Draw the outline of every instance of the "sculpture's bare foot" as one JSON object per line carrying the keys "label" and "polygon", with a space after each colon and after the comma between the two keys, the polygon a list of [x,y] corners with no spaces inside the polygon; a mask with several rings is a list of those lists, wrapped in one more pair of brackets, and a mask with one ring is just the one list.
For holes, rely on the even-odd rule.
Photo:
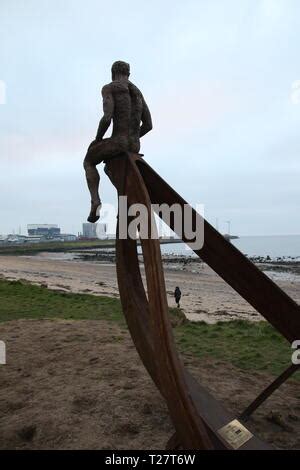
{"label": "sculpture's bare foot", "polygon": [[100,212],[102,205],[100,199],[99,201],[93,202],[91,204],[91,210],[89,215],[87,219],[88,222],[94,223],[98,220],[100,216]]}

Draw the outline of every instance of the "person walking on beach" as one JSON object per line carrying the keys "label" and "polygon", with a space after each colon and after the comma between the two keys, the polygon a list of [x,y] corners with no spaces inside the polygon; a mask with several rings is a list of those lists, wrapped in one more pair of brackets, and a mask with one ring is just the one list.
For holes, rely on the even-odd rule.
{"label": "person walking on beach", "polygon": [[181,292],[179,287],[177,286],[175,289],[174,295],[176,303],[177,303],[177,307],[179,308],[180,306]]}

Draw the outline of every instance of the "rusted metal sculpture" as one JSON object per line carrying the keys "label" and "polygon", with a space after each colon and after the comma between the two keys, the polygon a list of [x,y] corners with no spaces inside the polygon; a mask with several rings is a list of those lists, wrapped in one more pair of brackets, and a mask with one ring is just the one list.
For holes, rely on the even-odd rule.
{"label": "rusted metal sculpture", "polygon": [[[248,302],[283,336],[291,343],[300,338],[300,306],[286,294],[283,290],[261,271],[245,256],[204,219],[204,247],[200,250],[193,251]],[[166,203],[170,206],[175,203],[180,204],[182,208],[186,202],[142,159],[138,165],[153,204],[159,204]],[[299,370],[299,365],[291,365],[250,404],[240,416],[245,420],[285,381],[293,374]],[[171,220],[171,228],[176,231],[175,222]],[[202,217],[193,211],[194,217]],[[189,242],[183,235],[183,239],[189,246]]]}
{"label": "rusted metal sculpture", "polygon": [[[147,289],[146,293],[141,276],[137,252],[137,241],[129,237],[120,237],[117,229],[116,251],[118,284],[123,311],[135,346],[147,370],[166,401],[176,431],[167,444],[167,448],[198,449],[268,449],[267,445],[251,433],[234,415],[229,412],[202,387],[183,366],[176,349],[169,318],[166,292],[159,240],[147,235],[140,233],[144,261]],[[118,192],[118,196],[127,196],[127,205],[140,204],[147,208],[148,227],[152,227],[153,217],[151,204],[160,205],[164,203],[169,205],[178,204],[183,210],[186,203],[137,153],[140,147],[139,138],[151,129],[152,125],[150,113],[141,92],[128,80],[129,65],[123,62],[116,62],[112,68],[113,82],[103,88],[104,116],[100,122],[96,140],[90,146],[84,164],[92,201],[91,213],[88,220],[94,222],[99,218],[100,199],[98,194],[99,176],[95,166],[103,160],[106,164],[105,170]],[[194,252],[259,312],[290,342],[300,338],[300,307],[286,294],[208,223],[204,221],[204,246]],[[293,367],[264,391],[242,415],[244,419],[289,375],[295,371]],[[102,139],[112,118],[114,124],[112,138]],[[201,219],[200,215],[191,208],[193,225]],[[176,232],[176,223],[172,220],[164,220]],[[183,240],[188,244],[192,243],[183,234]],[[158,216],[163,217],[163,213],[159,212]]]}
{"label": "rusted metal sculpture", "polygon": [[[117,61],[112,66],[112,82],[106,85],[102,89],[103,105],[103,116],[100,121],[97,133],[96,138],[90,145],[84,161],[87,182],[91,197],[91,210],[87,220],[90,222],[96,222],[99,218],[99,212],[101,208],[101,201],[98,190],[100,179],[96,166],[106,159],[111,158],[125,151],[139,152],[140,148],[140,138],[152,129],[152,122],[150,112],[143,96],[139,89],[132,83],[128,80],[130,73],[130,67],[128,63],[121,61]],[[113,129],[111,138],[103,138],[111,123],[113,120]]]}
{"label": "rusted metal sculpture", "polygon": [[[166,401],[176,432],[169,442],[168,448],[199,449],[232,449],[233,447],[219,431],[237,419],[209,394],[190,374],[184,367],[176,351],[169,318],[166,291],[160,251],[159,240],[146,237],[141,237],[147,287],[147,296],[142,280],[139,266],[136,241],[128,237],[124,239],[118,237],[116,242],[117,274],[122,307],[132,337],[138,352],[147,370]],[[167,202],[185,203],[137,154],[124,154],[107,162],[105,170],[118,192],[118,196],[127,196],[127,205],[142,204],[146,206],[150,224],[152,205],[155,199],[149,187],[164,186],[161,196]],[[244,449],[265,449],[269,447],[248,431],[244,429],[243,434],[246,438],[238,448]],[[226,241],[225,249],[231,249],[232,245]],[[240,423],[237,430],[240,434],[242,427]],[[216,232],[219,241],[224,238]],[[193,217],[201,217],[195,212]],[[210,229],[215,230],[209,225],[205,225]],[[149,179],[147,183],[146,172]]]}

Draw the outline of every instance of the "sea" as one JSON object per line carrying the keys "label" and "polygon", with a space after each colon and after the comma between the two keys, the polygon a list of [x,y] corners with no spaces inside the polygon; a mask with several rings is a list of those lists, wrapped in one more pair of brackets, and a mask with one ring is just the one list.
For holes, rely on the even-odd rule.
{"label": "sea", "polygon": [[[270,236],[242,236],[236,239],[232,239],[231,243],[242,252],[242,253],[251,257],[269,257],[272,259],[284,258],[288,260],[300,259],[300,235],[274,235]],[[163,254],[169,254],[191,256],[196,256],[190,248],[183,243],[175,243],[169,244],[161,245],[161,250]]]}
{"label": "sea", "polygon": [[[249,257],[256,257],[271,258],[271,260],[276,260],[281,259],[287,262],[291,261],[292,262],[296,261],[300,262],[300,235],[276,235],[272,236],[242,236],[236,239],[232,239],[231,243],[243,253]],[[181,242],[180,243],[160,244],[162,254],[192,257],[198,256],[185,244]],[[59,259],[72,260],[77,258],[77,253],[73,252],[57,253],[45,252],[35,256],[53,259]],[[102,248],[98,249],[93,248],[89,250],[85,250],[86,253],[90,252],[105,251],[115,251],[111,249]],[[141,247],[138,247],[138,252],[141,253]]]}

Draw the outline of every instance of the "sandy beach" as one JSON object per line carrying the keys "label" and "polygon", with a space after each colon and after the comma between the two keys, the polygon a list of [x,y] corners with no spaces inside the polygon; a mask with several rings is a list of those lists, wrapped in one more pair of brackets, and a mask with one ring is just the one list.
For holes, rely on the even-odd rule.
{"label": "sandy beach", "polygon": [[[41,253],[35,256],[0,256],[0,275],[10,280],[23,279],[38,284],[47,285],[48,288],[69,292],[82,293],[89,293],[97,295],[119,296],[117,282],[115,265],[109,262],[107,263],[92,261],[69,260],[65,259],[63,254]],[[165,279],[169,306],[175,306],[173,294],[176,286],[180,287],[182,294],[181,307],[188,319],[196,321],[204,321],[211,323],[218,321],[237,319],[260,320],[262,317],[229,286],[205,264],[201,262],[196,271],[194,266],[184,266],[179,270],[170,265],[165,268]],[[300,302],[300,276],[295,276],[291,279],[287,280],[279,273],[267,271],[267,274],[273,278],[295,301]]]}
{"label": "sandy beach", "polygon": [[[105,320],[46,320],[13,320],[1,324],[1,338],[7,344],[9,361],[1,370],[0,407],[0,426],[2,433],[0,449],[162,449],[174,431],[165,404],[140,361],[127,329]],[[0,256],[0,276],[11,280],[22,279],[59,291],[85,293],[118,297],[115,264],[64,259],[63,254],[47,254],[35,256]],[[165,269],[165,274],[169,305],[174,306],[173,292],[176,285],[180,285],[183,295],[181,304],[187,318],[212,322],[219,320],[246,319],[259,320],[260,316],[207,266],[201,264],[196,273],[192,267],[186,266],[179,270],[169,267]],[[227,362],[206,357],[201,359],[185,352],[183,361],[197,379],[226,407],[238,415],[273,378],[270,374],[257,371],[244,371]],[[299,448],[299,384],[292,378],[278,390],[251,418],[247,426],[263,439],[278,448]],[[299,301],[299,282],[282,280],[279,285]]]}

